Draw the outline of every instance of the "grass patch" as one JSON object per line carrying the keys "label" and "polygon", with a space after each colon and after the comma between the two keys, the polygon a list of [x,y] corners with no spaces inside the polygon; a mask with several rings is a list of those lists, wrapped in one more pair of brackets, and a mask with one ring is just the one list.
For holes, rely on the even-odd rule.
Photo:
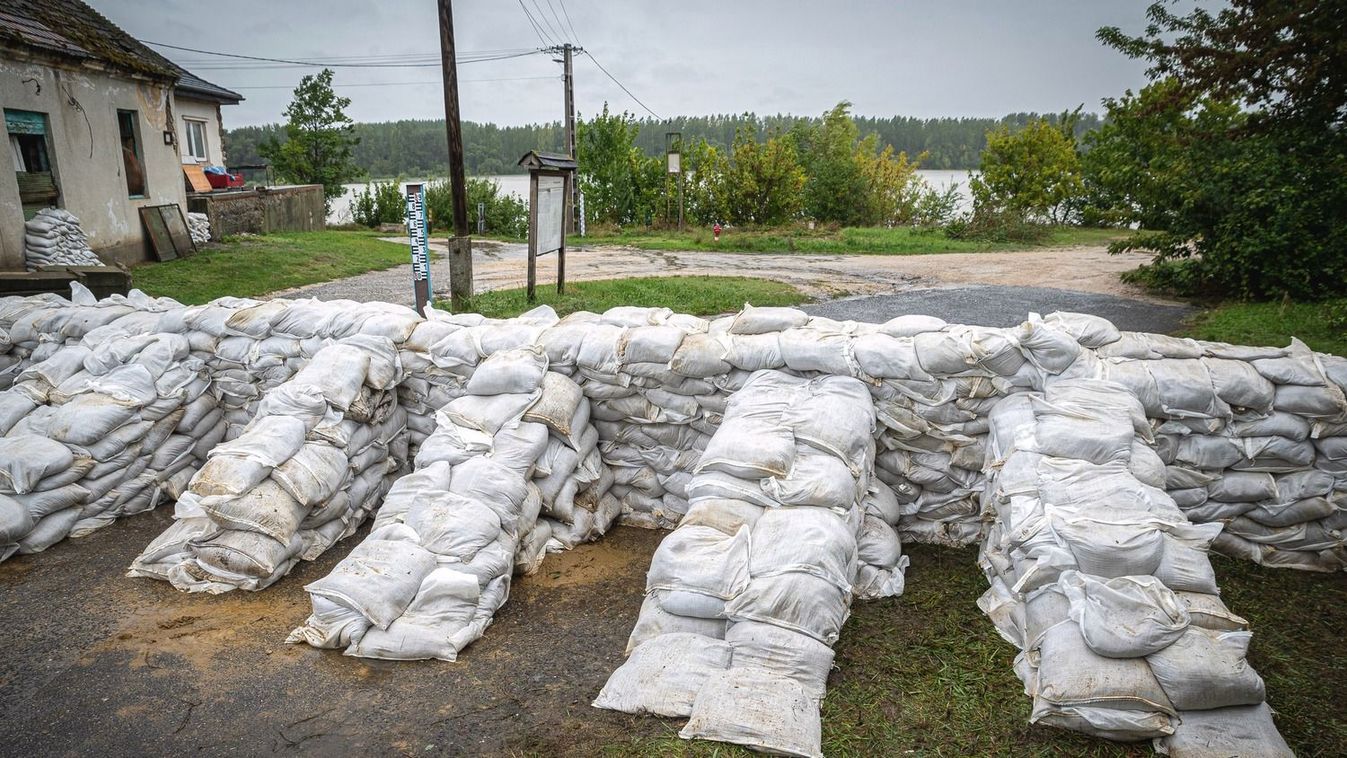
{"label": "grass patch", "polygon": [[[823,706],[823,750],[826,755],[916,755],[1113,756],[1152,755],[1149,743],[1122,744],[1028,723],[1031,705],[1012,669],[1015,648],[1001,639],[974,603],[987,585],[976,564],[976,550],[913,545],[905,547],[912,559],[906,592],[900,598],[857,603],[836,647],[836,665]],[[1266,680],[1268,701],[1279,711],[1278,726],[1296,753],[1303,756],[1347,754],[1347,717],[1337,699],[1338,668],[1345,652],[1340,630],[1347,624],[1347,576],[1264,568],[1251,563],[1216,557],[1214,561],[1225,602],[1250,621],[1255,632],[1249,660]],[[682,741],[675,736],[681,721],[668,720],[668,736],[633,739],[605,746],[607,755],[757,755],[720,743]]]}
{"label": "grass patch", "polygon": [[1199,314],[1186,331],[1186,336],[1201,339],[1260,346],[1285,346],[1296,336],[1317,351],[1347,356],[1347,300],[1333,300],[1316,303],[1231,303],[1215,306]]}
{"label": "grass patch", "polygon": [[[698,315],[714,315],[739,310],[746,302],[758,306],[788,306],[805,302],[808,298],[791,285],[765,279],[713,276],[685,276],[681,277],[643,277],[568,283],[565,295],[558,295],[553,285],[538,286],[536,303],[528,303],[523,288],[480,293],[471,300],[467,310],[496,318],[515,316],[539,305],[550,305],[561,315],[579,311],[602,312],[619,305],[667,307],[680,312]],[[439,301],[437,307],[448,309],[447,301]]]}
{"label": "grass patch", "polygon": [[224,296],[253,297],[293,287],[317,283],[409,263],[407,248],[380,241],[378,232],[318,231],[314,232],[288,232],[228,239],[220,243],[213,243],[193,257],[165,262],[138,265],[132,272],[134,286],[153,296],[169,296],[185,304],[199,304]]}
{"label": "grass patch", "polygon": [[599,230],[580,241],[585,245],[626,245],[648,250],[711,251],[757,253],[859,254],[904,255],[1017,250],[1045,246],[1102,245],[1121,237],[1126,230],[1071,227],[1053,227],[1038,244],[950,238],[943,230],[906,227],[849,227],[837,229],[823,228],[788,227],[763,229],[735,229],[723,231],[718,244],[709,229],[667,230]]}

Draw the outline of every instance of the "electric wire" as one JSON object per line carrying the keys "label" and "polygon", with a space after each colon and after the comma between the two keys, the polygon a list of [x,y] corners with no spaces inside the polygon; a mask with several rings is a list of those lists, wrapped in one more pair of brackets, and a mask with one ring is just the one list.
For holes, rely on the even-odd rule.
{"label": "electric wire", "polygon": [[643,102],[620,81],[614,76],[593,56],[592,52],[586,50],[584,52],[595,65],[611,80],[639,105],[657,119],[663,121],[664,119],[652,109]]}

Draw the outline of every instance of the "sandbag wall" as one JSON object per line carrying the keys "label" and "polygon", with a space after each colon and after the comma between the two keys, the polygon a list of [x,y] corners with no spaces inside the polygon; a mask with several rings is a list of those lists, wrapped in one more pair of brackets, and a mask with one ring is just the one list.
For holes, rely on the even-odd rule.
{"label": "sandbag wall", "polygon": [[12,388],[0,393],[0,543],[0,561],[16,552],[37,553],[69,535],[79,537],[122,517],[151,509],[194,461],[194,439],[178,445],[174,439],[192,404],[205,395],[210,382],[200,359],[189,357],[189,346],[182,336],[162,333],[134,336],[115,331],[100,333],[100,340],[86,339],[85,344],[62,347],[49,358],[19,373]]}
{"label": "sandbag wall", "polygon": [[1157,746],[1173,755],[1291,755],[1273,725],[1260,678],[1244,660],[1250,638],[1247,623],[1223,605],[1206,552],[1221,528],[1218,524],[1192,524],[1164,490],[1165,466],[1148,444],[1152,431],[1141,404],[1119,384],[1091,379],[1054,381],[1043,395],[1018,394],[1000,402],[992,411],[985,502],[995,518],[979,558],[992,586],[979,602],[1004,637],[1021,650],[1015,669],[1034,701],[1031,720],[1117,740],[1157,739]]}
{"label": "sandbag wall", "polygon": [[[1017,388],[1041,386],[1042,374],[1006,330],[953,326],[927,316],[905,316],[877,325],[813,317],[792,308],[746,308],[739,314],[709,321],[661,309],[624,307],[601,314],[573,313],[538,336],[556,371],[572,371],[591,401],[605,461],[615,469],[616,492],[625,503],[623,522],[648,527],[672,527],[687,511],[690,470],[718,426],[727,402],[755,370],[778,369],[802,376],[845,376],[865,379],[875,403],[881,428],[876,466],[879,478],[893,489],[903,509],[900,531],[917,541],[966,544],[980,537],[982,524],[977,502],[986,429],[985,413],[995,399]],[[1064,333],[1061,337],[1079,351],[1077,343]]]}
{"label": "sandbag wall", "polygon": [[612,480],[597,454],[595,433],[587,424],[572,423],[588,403],[572,380],[547,371],[546,355],[536,348],[500,351],[473,368],[462,395],[437,412],[437,430],[421,443],[414,472],[396,481],[377,515],[372,532],[329,575],[306,586],[313,603],[313,615],[290,635],[289,641],[345,650],[346,655],[397,660],[434,659],[453,661],[463,647],[480,637],[508,596],[512,573],[536,571],[544,552],[600,536],[616,517],[621,505],[607,492]]}
{"label": "sandbag wall", "polygon": [[129,575],[165,579],[181,590],[218,593],[234,589],[261,590],[286,574],[298,560],[313,560],[338,540],[350,535],[376,507],[407,461],[406,413],[397,406],[395,388],[403,376],[395,345],[385,337],[357,335],[324,347],[289,381],[264,395],[253,418],[236,439],[216,445],[177,501],[174,524],[153,541],[134,562]]}
{"label": "sandbag wall", "polygon": [[1098,350],[1100,376],[1126,386],[1143,404],[1156,429],[1157,450],[1167,465],[1166,487],[1191,520],[1226,525],[1215,545],[1219,551],[1269,565],[1323,571],[1346,569],[1347,489],[1347,358],[1315,353],[1296,340],[1287,348],[1252,348],[1139,333],[1127,333]]}
{"label": "sandbag wall", "polygon": [[628,660],[612,675],[593,705],[624,712],[690,718],[679,736],[732,742],[787,755],[821,756],[819,710],[833,658],[832,648],[849,613],[851,596],[878,597],[901,593],[905,563],[896,531],[897,503],[869,488],[874,456],[874,406],[865,384],[848,377],[798,378],[776,370],[755,372],[727,403],[724,421],[706,446],[687,486],[690,508],[677,528],[659,544],[647,577],[647,596],[628,644]]}

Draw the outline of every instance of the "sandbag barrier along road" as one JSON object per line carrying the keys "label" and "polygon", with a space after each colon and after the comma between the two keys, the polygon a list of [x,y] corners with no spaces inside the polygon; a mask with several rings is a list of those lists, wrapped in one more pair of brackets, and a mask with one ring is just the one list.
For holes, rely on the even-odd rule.
{"label": "sandbag barrier along road", "polygon": [[[506,594],[510,570],[534,568],[544,550],[564,549],[601,534],[615,516],[628,525],[678,529],[666,553],[672,560],[702,525],[735,539],[743,509],[720,512],[699,495],[708,482],[827,480],[828,460],[845,461],[861,497],[856,574],[841,573],[857,597],[898,591],[900,551],[885,526],[906,541],[991,545],[1005,519],[996,502],[1000,478],[983,473],[994,452],[993,410],[1025,393],[1060,392],[1077,380],[1099,381],[1132,406],[1131,459],[1148,463],[1140,481],[1161,489],[1187,522],[1167,521],[1198,554],[1208,547],[1271,565],[1335,572],[1347,565],[1343,495],[1347,488],[1347,360],[1304,348],[1253,348],[1119,331],[1099,317],[1058,312],[1006,329],[954,325],[925,316],[902,316],[882,324],[840,322],[785,308],[753,308],[711,321],[662,309],[626,307],[559,318],[545,307],[506,321],[433,312],[428,319],[385,303],[226,299],[192,308],[137,293],[98,301],[79,287],[71,298],[0,298],[0,554],[37,552],[61,539],[170,500],[178,500],[179,530],[207,527],[184,540],[164,539],[136,569],[177,556],[156,570],[189,589],[260,589],[281,577],[297,555],[313,556],[353,530],[383,500],[376,533],[349,556],[352,581],[314,582],[313,618],[296,634],[306,642],[384,657],[452,657],[482,629]],[[824,454],[807,433],[786,445],[772,428],[773,403],[757,408],[737,394],[765,370],[785,382],[827,380],[856,396],[835,406],[841,418],[862,407],[873,428],[864,453]],[[646,604],[706,629],[748,624],[730,614],[742,596],[719,584],[671,597],[665,560]],[[357,597],[376,543],[418,557],[382,612]],[[735,456],[754,452],[744,440],[781,443],[771,471],[736,467]],[[1171,700],[1170,725],[1220,714],[1182,708]],[[680,610],[726,615],[714,619],[668,612],[692,594],[711,599]],[[753,506],[786,514],[781,498]],[[1069,591],[1098,594],[1084,577]],[[414,457],[418,470],[392,482]],[[821,582],[840,574],[814,566]]]}

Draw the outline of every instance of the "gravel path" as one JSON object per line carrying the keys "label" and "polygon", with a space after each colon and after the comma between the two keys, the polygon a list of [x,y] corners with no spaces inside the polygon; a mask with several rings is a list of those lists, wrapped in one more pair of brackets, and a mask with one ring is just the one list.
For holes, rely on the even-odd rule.
{"label": "gravel path", "polygon": [[[788,282],[819,302],[807,309],[814,313],[860,320],[883,320],[900,313],[924,312],[957,322],[991,325],[1015,325],[1030,311],[1073,310],[1100,314],[1128,329],[1168,332],[1175,330],[1192,310],[1181,304],[1157,298],[1119,280],[1119,274],[1149,260],[1146,254],[1111,255],[1100,245],[1007,252],[916,255],[824,255],[646,251],[628,247],[597,247],[567,252],[568,281],[675,275],[739,275]],[[325,299],[381,300],[412,305],[410,265],[275,293],[275,297],[315,297]],[[525,244],[474,241],[474,284],[477,292],[524,287],[527,250]],[[447,297],[449,277],[446,245],[432,242],[432,282],[436,296]],[[555,280],[554,255],[539,260],[540,286]],[[406,244],[402,238],[389,237],[389,244]]]}

